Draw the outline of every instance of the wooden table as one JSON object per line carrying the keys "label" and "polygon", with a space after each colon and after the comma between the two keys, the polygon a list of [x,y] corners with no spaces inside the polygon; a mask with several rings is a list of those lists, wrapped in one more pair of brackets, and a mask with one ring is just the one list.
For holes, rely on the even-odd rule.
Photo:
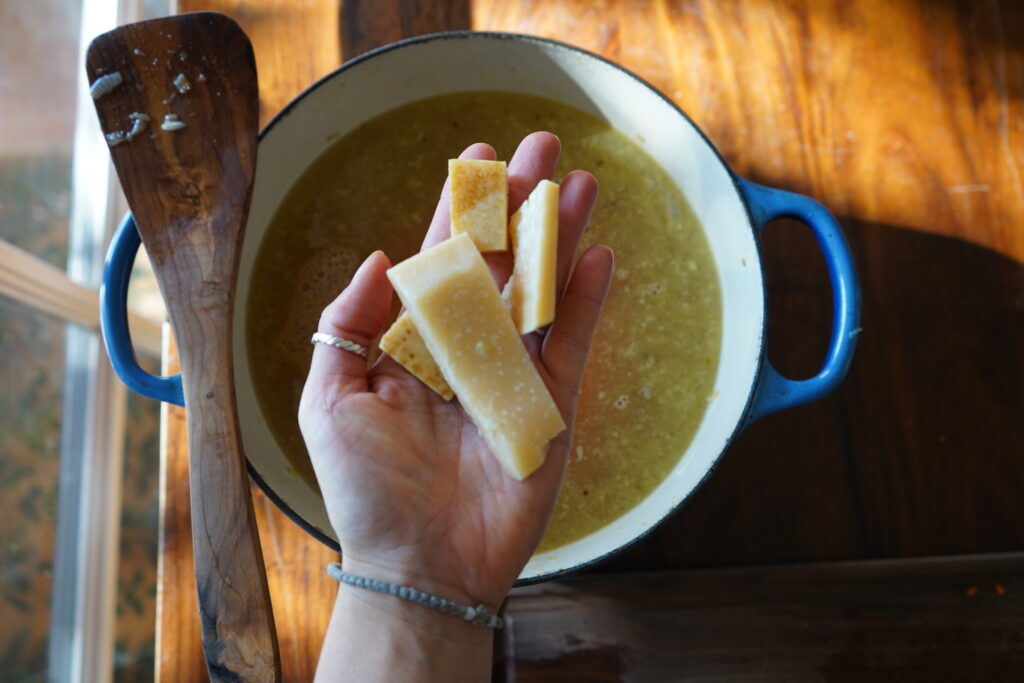
{"label": "wooden table", "polygon": [[[703,128],[736,171],[755,181],[815,196],[836,213],[854,249],[863,286],[863,336],[849,378],[835,396],[758,422],[733,446],[714,475],[681,512],[636,547],[589,573],[619,573],[892,558],[895,562],[809,566],[780,582],[753,578],[774,570],[723,570],[658,578],[682,620],[694,617],[692,628],[672,632],[691,640],[702,623],[705,645],[732,668],[690,659],[686,671],[731,678],[900,672],[999,675],[1022,670],[1024,555],[978,556],[1024,550],[1024,94],[1024,4],[935,0],[650,1],[396,0],[297,3],[292,0],[179,0],[180,11],[215,9],[235,17],[251,37],[257,54],[264,122],[312,81],[368,48],[414,34],[468,28],[530,33],[568,41],[611,58],[647,79],[673,99]],[[310,680],[336,586],[322,570],[333,554],[303,533],[255,489],[254,495],[287,680]],[[187,474],[183,416],[174,408],[166,412],[157,667],[161,681],[200,680],[203,676],[188,531]],[[806,228],[781,220],[763,238],[770,302],[769,355],[780,370],[795,377],[811,374],[824,353],[830,310],[825,269]],[[584,670],[614,681],[646,631],[634,620],[618,644],[543,643],[534,627],[509,629],[496,677],[537,681]],[[731,637],[712,637],[728,618],[756,619],[767,599],[796,615],[841,593],[848,613],[830,614],[812,639],[817,653],[838,668],[819,668],[784,628],[780,649],[734,646],[746,656],[729,657]],[[636,581],[598,577],[577,584],[526,589],[512,596],[507,608],[515,624],[565,626],[543,607],[570,590],[582,614],[616,614],[601,597],[616,589],[643,601]],[[879,642],[888,604],[921,613],[930,640]],[[693,585],[708,587],[697,617],[685,597]],[[909,586],[907,575],[924,583],[915,601],[897,599]],[[767,641],[779,622],[767,620],[759,637]],[[949,560],[905,560],[947,554],[967,556]],[[941,648],[944,656],[929,659],[927,648]],[[928,660],[943,667],[906,668]],[[783,668],[757,668],[769,659]]]}

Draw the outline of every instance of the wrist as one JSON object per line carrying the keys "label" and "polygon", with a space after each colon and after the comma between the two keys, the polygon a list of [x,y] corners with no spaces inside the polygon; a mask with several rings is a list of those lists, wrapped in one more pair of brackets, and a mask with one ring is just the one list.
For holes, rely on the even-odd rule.
{"label": "wrist", "polygon": [[380,629],[401,632],[403,639],[413,639],[426,645],[443,642],[447,645],[477,649],[494,637],[494,629],[476,625],[460,614],[454,614],[391,594],[340,581],[339,591],[336,600],[336,608],[344,610],[348,615],[363,623],[373,623]]}
{"label": "wrist", "polygon": [[367,560],[350,553],[342,555],[341,568],[349,574],[409,587],[456,603],[473,607],[483,604],[490,613],[497,613],[507,592],[491,590],[482,592],[475,591],[456,580],[442,578],[439,572],[433,572],[424,568],[424,563],[392,558]]}
{"label": "wrist", "polygon": [[339,680],[331,671],[337,661],[348,662],[344,677],[352,680],[461,681],[484,681],[491,662],[494,630],[473,625],[457,615],[447,614],[396,596],[342,583],[339,588],[317,680]]}

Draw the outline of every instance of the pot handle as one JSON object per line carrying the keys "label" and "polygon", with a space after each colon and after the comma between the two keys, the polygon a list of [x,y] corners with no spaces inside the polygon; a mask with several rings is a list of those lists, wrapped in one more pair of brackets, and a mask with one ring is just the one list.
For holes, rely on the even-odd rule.
{"label": "pot handle", "polygon": [[851,252],[840,227],[834,217],[820,203],[806,196],[767,187],[737,177],[737,181],[750,210],[756,230],[759,235],[770,221],[782,217],[795,218],[805,223],[812,231],[824,256],[832,289],[833,318],[830,342],[823,366],[815,376],[804,380],[793,380],[783,377],[765,358],[750,407],[745,420],[745,426],[766,415],[820,399],[835,390],[848,371],[860,331],[860,292]]}
{"label": "pot handle", "polygon": [[160,377],[149,374],[138,365],[131,341],[128,324],[127,299],[129,278],[141,240],[132,215],[128,213],[115,232],[107,254],[100,291],[100,317],[102,333],[111,363],[115,371],[124,383],[135,392],[157,400],[183,406],[184,401],[181,374],[168,377]]}

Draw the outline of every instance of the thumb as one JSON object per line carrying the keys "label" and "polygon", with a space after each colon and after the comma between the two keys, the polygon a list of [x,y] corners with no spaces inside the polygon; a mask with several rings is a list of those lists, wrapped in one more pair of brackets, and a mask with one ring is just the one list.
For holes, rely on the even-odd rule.
{"label": "thumb", "polygon": [[[319,320],[318,332],[345,340],[367,349],[379,334],[388,318],[392,296],[392,288],[385,271],[392,265],[382,251],[376,251],[367,258],[356,272],[350,283],[333,302],[324,309]],[[322,391],[321,396],[340,399],[350,394],[367,391],[367,359],[356,352],[318,342],[315,347],[305,390]]]}

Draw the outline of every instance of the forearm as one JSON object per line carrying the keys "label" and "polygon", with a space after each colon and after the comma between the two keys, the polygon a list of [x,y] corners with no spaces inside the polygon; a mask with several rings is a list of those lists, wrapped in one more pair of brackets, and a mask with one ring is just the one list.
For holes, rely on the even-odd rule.
{"label": "forearm", "polygon": [[347,680],[370,681],[485,681],[490,679],[493,630],[472,625],[457,616],[447,614],[385,594],[343,584],[339,589],[317,670],[317,681],[323,682]]}

